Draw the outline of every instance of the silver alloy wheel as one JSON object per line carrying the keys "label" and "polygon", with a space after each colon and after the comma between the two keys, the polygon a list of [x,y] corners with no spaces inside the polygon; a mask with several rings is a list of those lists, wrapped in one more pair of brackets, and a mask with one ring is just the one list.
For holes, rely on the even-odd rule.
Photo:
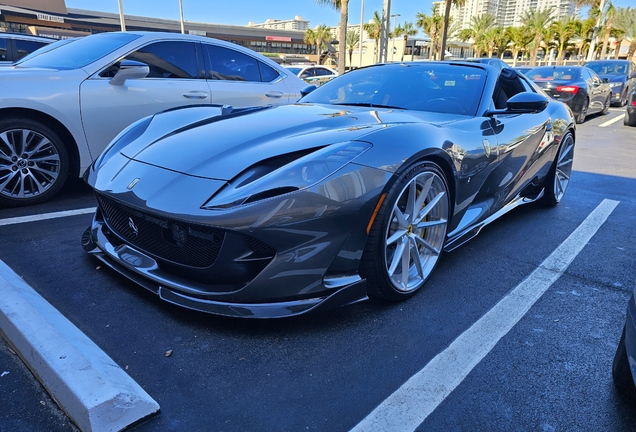
{"label": "silver alloy wheel", "polygon": [[556,202],[560,201],[564,195],[570,180],[573,164],[573,160],[574,140],[571,134],[567,134],[561,144],[559,150],[559,152],[556,163],[556,170],[554,178],[554,195]]}
{"label": "silver alloy wheel", "polygon": [[61,166],[60,155],[55,145],[45,136],[38,132],[27,129],[11,129],[0,133],[0,194],[9,198],[20,199],[34,197],[42,194],[51,188],[58,178]]}
{"label": "silver alloy wheel", "polygon": [[400,292],[411,292],[418,289],[427,279],[439,258],[445,239],[449,213],[448,194],[445,182],[436,174],[432,172],[424,172],[412,178],[402,190],[393,208],[385,236],[385,262],[387,273],[394,287]]}

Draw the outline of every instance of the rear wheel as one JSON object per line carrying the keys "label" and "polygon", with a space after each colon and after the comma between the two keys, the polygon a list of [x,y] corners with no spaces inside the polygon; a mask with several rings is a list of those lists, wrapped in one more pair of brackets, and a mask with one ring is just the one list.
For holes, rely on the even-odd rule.
{"label": "rear wheel", "polygon": [[627,110],[626,111],[624,115],[624,125],[632,126],[636,126],[636,112],[635,112],[631,115],[629,114]]}
{"label": "rear wheel", "polygon": [[37,121],[29,119],[8,118],[0,121],[0,205],[11,206],[21,206],[39,203],[48,199],[58,192],[65,182],[68,175],[69,161],[67,151],[58,135],[52,129]]}
{"label": "rear wheel", "polygon": [[543,199],[544,204],[550,206],[556,206],[561,200],[569,184],[573,164],[574,148],[574,139],[571,133],[567,132],[562,138],[557,155],[553,164],[545,181],[545,187]]}
{"label": "rear wheel", "polygon": [[361,272],[366,279],[369,295],[395,301],[403,300],[411,296],[423,286],[435,267],[441,255],[447,232],[450,204],[449,190],[445,176],[439,166],[431,162],[422,162],[412,166],[402,174],[386,195],[370,231],[361,264]]}

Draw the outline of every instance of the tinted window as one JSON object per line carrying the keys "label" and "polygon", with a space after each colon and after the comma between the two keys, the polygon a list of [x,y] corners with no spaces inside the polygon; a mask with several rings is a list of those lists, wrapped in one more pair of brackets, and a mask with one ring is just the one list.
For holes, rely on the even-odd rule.
{"label": "tinted window", "polygon": [[197,64],[195,43],[191,42],[180,42],[172,41],[170,42],[158,42],[143,47],[125,57],[125,59],[137,61],[147,64],[150,68],[150,72],[147,78],[170,78],[168,79],[180,78],[193,79],[197,77]]}
{"label": "tinted window", "polygon": [[46,44],[46,43],[35,41],[19,39],[14,39],[15,45],[17,52],[17,58],[13,60],[21,59],[32,52],[40,48]]}
{"label": "tinted window", "polygon": [[478,68],[445,64],[419,65],[414,64],[408,66],[392,64],[354,70],[326,83],[302,99],[302,102],[310,102],[342,105],[385,106],[406,109],[470,115],[475,115],[482,95],[486,79],[486,71]]}
{"label": "tinted window", "polygon": [[26,61],[21,62],[19,66],[30,67],[37,67],[57,69],[75,69],[83,67],[99,59],[141,36],[129,33],[103,33],[84,37],[70,44],[64,45]]}
{"label": "tinted window", "polygon": [[264,82],[271,82],[279,78],[280,75],[278,71],[266,64],[261,62],[258,62],[260,69],[263,83]]}
{"label": "tinted window", "polygon": [[300,78],[304,78],[311,77],[315,76],[315,69],[313,68],[308,68],[299,75]]}
{"label": "tinted window", "polygon": [[572,81],[578,78],[581,72],[580,68],[564,67],[542,67],[533,69],[526,75],[531,79],[538,82],[541,81]]}
{"label": "tinted window", "polygon": [[228,80],[245,81],[260,82],[261,79],[258,61],[252,57],[237,51],[213,45],[204,45],[204,50],[206,53],[208,64],[206,78],[214,80]]}
{"label": "tinted window", "polygon": [[595,62],[586,64],[585,66],[591,69],[595,72],[601,75],[626,75],[628,72],[628,67],[630,65],[626,62],[605,61],[601,62]]}
{"label": "tinted window", "polygon": [[0,38],[0,61],[8,61],[7,54],[7,39],[5,38]]}
{"label": "tinted window", "polygon": [[324,76],[333,75],[333,72],[327,69],[321,68],[316,68],[316,75],[319,76]]}

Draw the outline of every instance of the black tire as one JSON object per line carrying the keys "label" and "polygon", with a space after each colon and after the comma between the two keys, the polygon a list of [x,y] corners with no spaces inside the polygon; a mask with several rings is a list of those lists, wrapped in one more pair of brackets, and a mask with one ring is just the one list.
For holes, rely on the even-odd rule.
{"label": "black tire", "polygon": [[[47,126],[33,119],[7,118],[0,121],[0,205],[13,207],[36,204],[48,200],[59,191],[68,177],[69,161],[67,150],[57,133]],[[27,143],[23,149],[23,142]]]}
{"label": "black tire", "polygon": [[626,111],[624,115],[624,125],[631,126],[636,126],[636,112],[632,115],[630,116],[628,112]]}
{"label": "black tire", "polygon": [[441,255],[447,232],[450,213],[450,200],[448,184],[444,174],[438,165],[432,162],[427,161],[414,164],[403,172],[387,192],[370,230],[369,235],[361,261],[361,274],[367,280],[368,295],[394,301],[402,301],[412,296],[425,284],[436,265]]}
{"label": "black tire", "polygon": [[603,110],[601,111],[601,115],[605,115],[607,114],[611,104],[611,95],[609,95],[606,100],[605,103]]}
{"label": "black tire", "polygon": [[632,401],[636,400],[636,387],[635,387],[625,343],[625,328],[624,326],[622,333],[614,358],[612,366],[612,376],[615,387],[619,394],[626,399]]}
{"label": "black tire", "polygon": [[542,203],[547,206],[556,206],[561,200],[566,192],[572,170],[575,145],[574,139],[571,132],[566,132],[562,138],[555,158],[548,174],[545,180],[544,187],[544,194],[542,198]]}
{"label": "black tire", "polygon": [[588,109],[589,109],[589,101],[590,100],[586,99],[578,115],[577,115],[575,120],[577,124],[581,124],[585,121]]}

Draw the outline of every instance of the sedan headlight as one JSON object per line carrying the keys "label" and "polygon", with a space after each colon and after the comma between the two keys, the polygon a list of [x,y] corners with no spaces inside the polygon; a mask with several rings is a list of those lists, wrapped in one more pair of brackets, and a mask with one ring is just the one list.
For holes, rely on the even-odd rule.
{"label": "sedan headlight", "polygon": [[151,115],[131,124],[117,135],[98,157],[93,164],[93,170],[97,170],[101,166],[111,157],[118,152],[141,136],[145,132],[152,120],[153,116]]}
{"label": "sedan headlight", "polygon": [[609,83],[610,88],[621,87],[623,86],[623,83],[619,82],[613,82]]}
{"label": "sedan headlight", "polygon": [[278,156],[259,162],[241,173],[204,204],[203,208],[212,209],[224,209],[265,199],[308,188],[323,180],[342,168],[358,156],[370,148],[371,144],[360,142],[344,142],[306,151]]}

